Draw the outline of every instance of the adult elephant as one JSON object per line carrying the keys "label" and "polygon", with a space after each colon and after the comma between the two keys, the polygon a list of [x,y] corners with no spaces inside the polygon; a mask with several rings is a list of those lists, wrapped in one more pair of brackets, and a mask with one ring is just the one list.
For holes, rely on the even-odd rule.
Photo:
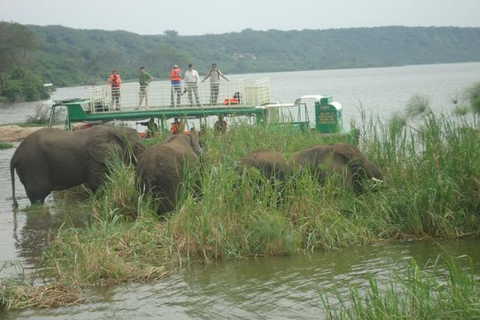
{"label": "adult elephant", "polygon": [[[272,187],[276,191],[274,200],[278,206],[285,199],[285,186],[286,178],[289,173],[289,167],[286,158],[280,153],[273,150],[256,150],[243,158],[237,168],[237,171],[243,178],[245,173],[249,173],[251,169],[258,170],[260,173],[263,178],[256,177],[256,179],[252,180],[257,186],[263,185],[263,179],[264,178],[270,181]],[[248,176],[252,179],[252,174]]]}
{"label": "adult elephant", "polygon": [[241,172],[253,168],[254,168],[260,171],[264,177],[270,180],[285,181],[286,177],[288,173],[288,164],[286,158],[280,153],[273,150],[256,150],[243,158],[240,162],[240,166],[238,168],[240,174]]}
{"label": "adult elephant", "polygon": [[185,133],[171,136],[166,140],[149,148],[139,157],[136,169],[136,175],[142,189],[146,191],[151,191],[153,195],[161,200],[158,210],[158,214],[163,214],[174,210],[176,203],[180,183],[184,180],[186,170],[193,171],[198,163],[198,156],[202,151],[200,139],[198,135],[191,133]]}
{"label": "adult elephant", "polygon": [[365,180],[372,180],[375,184],[383,180],[383,176],[379,169],[374,164],[367,160],[359,149],[352,145],[344,143],[338,143],[331,145],[325,145],[315,146],[295,153],[289,158],[288,163],[292,169],[296,168],[307,169],[315,175],[320,184],[324,184],[327,177],[333,174],[338,174],[342,177],[343,185],[350,188],[358,195],[365,192],[364,183]]}
{"label": "adult elephant", "polygon": [[124,162],[136,161],[145,148],[137,132],[133,129],[101,125],[86,129],[71,132],[59,129],[49,128],[40,129],[27,137],[19,146],[12,157],[10,165],[14,205],[18,205],[15,198],[15,186],[14,171],[16,171],[31,203],[44,203],[45,198],[54,190],[64,190],[85,183],[93,192],[103,183],[105,175],[108,171],[107,164],[115,154],[119,155]]}

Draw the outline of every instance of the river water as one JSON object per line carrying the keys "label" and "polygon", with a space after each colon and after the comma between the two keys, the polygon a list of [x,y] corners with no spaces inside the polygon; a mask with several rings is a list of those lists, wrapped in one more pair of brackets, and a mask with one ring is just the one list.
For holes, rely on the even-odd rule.
{"label": "river water", "polygon": [[[393,271],[401,271],[415,258],[421,265],[429,260],[435,260],[438,255],[450,255],[455,257],[470,256],[479,271],[480,242],[473,240],[434,242],[407,242],[350,248],[333,252],[253,259],[244,261],[220,262],[204,265],[194,265],[167,279],[147,284],[130,284],[91,290],[87,304],[48,310],[27,310],[0,314],[1,319],[217,319],[321,319],[325,316],[319,293],[331,292],[335,287],[344,294],[352,284],[363,285],[368,284],[368,275],[374,275],[381,280],[387,280]],[[453,111],[453,99],[461,99],[464,90],[480,80],[480,63],[436,65],[278,73],[250,75],[232,75],[231,79],[270,77],[272,100],[287,103],[304,94],[329,94],[344,107],[344,121],[348,124],[352,118],[359,122],[360,106],[369,114],[380,114],[384,119],[402,110],[412,95],[419,94],[429,97],[433,111]],[[47,198],[45,209],[35,212],[13,212],[11,205],[11,189],[9,162],[15,149],[0,150],[0,263],[0,277],[13,276],[23,271],[17,265],[22,265],[28,273],[35,265],[35,260],[59,225],[66,219],[77,219],[76,223],[81,223],[83,215],[73,206],[69,212],[58,212],[51,198]],[[0,123],[21,122],[34,113],[39,102],[0,105]],[[84,87],[57,89],[52,99],[62,99],[77,97],[88,97],[90,91]],[[16,189],[21,209],[29,204],[23,187],[17,178]]]}

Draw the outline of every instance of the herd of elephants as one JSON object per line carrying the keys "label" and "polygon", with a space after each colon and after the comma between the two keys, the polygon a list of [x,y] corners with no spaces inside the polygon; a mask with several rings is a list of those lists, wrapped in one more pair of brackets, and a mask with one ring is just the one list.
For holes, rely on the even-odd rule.
{"label": "herd of elephants", "polygon": [[[176,196],[179,185],[184,177],[184,170],[194,169],[202,152],[200,137],[193,133],[171,135],[164,141],[150,147],[146,148],[137,131],[130,128],[99,125],[91,128],[71,132],[52,128],[43,128],[29,135],[18,147],[11,160],[10,167],[14,205],[17,205],[15,194],[15,169],[31,203],[43,203],[46,197],[54,190],[63,190],[84,184],[94,192],[101,186],[108,171],[107,163],[117,156],[128,164],[132,163],[136,166],[135,173],[142,190],[151,191],[154,196],[162,200],[157,213],[161,214],[175,210]],[[357,147],[344,143],[315,146],[295,153],[287,160],[282,154],[272,150],[256,150],[242,159],[238,168],[244,170],[255,168],[261,172],[266,179],[285,181],[294,166],[313,173],[321,184],[331,174],[341,174],[344,186],[352,189],[358,195],[365,191],[363,182],[370,179],[376,183],[382,181],[382,174],[376,166],[366,159]]]}

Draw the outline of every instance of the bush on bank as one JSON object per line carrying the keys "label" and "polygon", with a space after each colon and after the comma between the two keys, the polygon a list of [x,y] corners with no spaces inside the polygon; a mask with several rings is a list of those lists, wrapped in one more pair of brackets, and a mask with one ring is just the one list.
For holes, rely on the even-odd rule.
{"label": "bush on bank", "polygon": [[44,87],[41,78],[33,74],[28,73],[23,77],[10,77],[1,88],[1,96],[12,102],[23,101],[32,101],[45,100],[50,98],[50,96]]}

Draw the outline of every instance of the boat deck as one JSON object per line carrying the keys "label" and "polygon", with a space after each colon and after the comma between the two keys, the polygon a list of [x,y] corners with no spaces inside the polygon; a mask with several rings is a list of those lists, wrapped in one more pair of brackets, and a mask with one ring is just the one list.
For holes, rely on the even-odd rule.
{"label": "boat deck", "polygon": [[234,116],[255,116],[258,122],[263,121],[263,116],[264,108],[251,105],[221,105],[197,107],[179,107],[175,108],[157,107],[150,107],[148,111],[146,108],[122,110],[103,111],[92,113],[84,109],[93,102],[89,99],[75,99],[66,101],[56,101],[52,107],[51,122],[55,115],[55,108],[61,106],[66,107],[67,113],[67,122],[68,130],[72,130],[72,124],[76,122],[87,122],[121,120],[136,120],[150,118],[167,119],[176,117],[185,118],[201,118],[215,115]]}
{"label": "boat deck", "polygon": [[[255,80],[248,80],[242,79],[229,82],[221,85],[219,96],[223,98],[219,104],[210,105],[210,87],[207,83],[198,86],[200,105],[190,106],[188,96],[181,99],[182,104],[171,107],[172,97],[171,85],[167,82],[153,83],[149,88],[149,110],[146,109],[145,102],[137,111],[138,103],[138,85],[130,84],[122,86],[121,93],[120,110],[115,110],[116,106],[112,98],[109,86],[92,87],[90,99],[75,99],[55,101],[52,107],[51,124],[54,118],[56,108],[62,106],[67,108],[67,129],[72,130],[72,123],[81,122],[123,120],[134,120],[150,118],[166,119],[176,117],[200,118],[215,115],[238,115],[257,116],[257,121],[262,121],[263,110],[260,106],[270,103],[270,97],[269,78]],[[229,99],[235,94],[239,94],[240,98],[236,102]],[[175,94],[175,103],[177,97]]]}

